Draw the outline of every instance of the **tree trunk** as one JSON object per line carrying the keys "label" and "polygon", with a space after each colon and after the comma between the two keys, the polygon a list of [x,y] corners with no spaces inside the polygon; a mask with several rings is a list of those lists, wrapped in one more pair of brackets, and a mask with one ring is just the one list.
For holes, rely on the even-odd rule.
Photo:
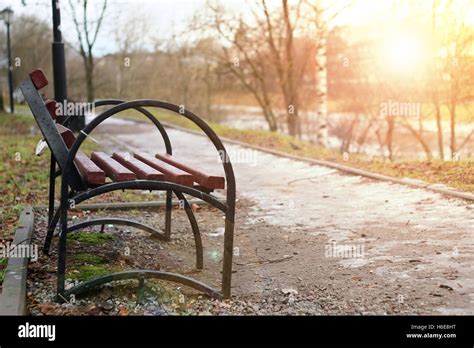
{"label": "tree trunk", "polygon": [[394,121],[393,117],[389,116],[386,118],[387,122],[387,129],[385,143],[387,147],[389,154],[389,160],[393,162],[393,137],[394,125]]}
{"label": "tree trunk", "polygon": [[289,135],[293,136],[297,136],[298,130],[298,119],[299,119],[297,107],[295,102],[293,98],[288,96],[284,99],[286,99],[286,111],[288,130]]}
{"label": "tree trunk", "polygon": [[451,159],[454,159],[456,151],[456,140],[455,127],[455,123],[456,105],[454,101],[452,101],[450,107],[450,143]]}
{"label": "tree trunk", "polygon": [[427,142],[425,141],[421,132],[418,132],[412,127],[408,124],[403,125],[409,130],[422,147],[425,153],[428,160],[432,160],[432,156],[430,148]]}
{"label": "tree trunk", "polygon": [[264,113],[264,116],[271,132],[276,132],[278,129],[276,119],[272,109],[270,99],[267,92],[264,80],[263,79],[259,79],[261,87],[262,98],[261,99],[257,91],[252,89],[254,95],[258,101]]}
{"label": "tree trunk", "polygon": [[287,113],[287,117],[288,133],[291,136],[296,136],[296,123],[294,115]]}
{"label": "tree trunk", "polygon": [[436,104],[436,114],[437,134],[438,148],[439,156],[441,160],[444,160],[444,146],[443,135],[442,124],[440,108],[439,104]]}
{"label": "tree trunk", "polygon": [[89,102],[93,102],[94,100],[95,95],[93,79],[94,64],[92,55],[90,55],[86,60],[85,73],[86,71],[86,79],[87,97],[87,101]]}
{"label": "tree trunk", "polygon": [[291,21],[289,8],[287,0],[283,0],[283,11],[286,30],[286,39],[284,52],[285,62],[284,64],[279,60],[279,56],[277,52],[275,53],[279,62],[280,67],[286,65],[286,69],[281,67],[280,78],[280,84],[284,95],[288,127],[288,131],[291,136],[298,136],[299,120],[298,111],[298,94],[297,87],[294,82],[294,66],[293,51],[294,47],[293,38],[293,29]]}
{"label": "tree trunk", "polygon": [[276,132],[278,129],[275,117],[271,108],[270,104],[265,100],[265,102],[260,104],[264,113],[264,116],[271,132]]}
{"label": "tree trunk", "polygon": [[3,87],[1,83],[0,84],[0,112],[5,112],[4,104],[3,93],[3,88],[1,87]]}
{"label": "tree trunk", "polygon": [[327,63],[326,40],[325,33],[321,33],[318,44],[316,54],[316,116],[316,120],[309,120],[308,125],[309,128],[308,131],[310,135],[314,135],[318,133],[316,130],[316,124],[327,124],[327,116],[328,112],[327,99]]}
{"label": "tree trunk", "polygon": [[341,144],[340,151],[341,153],[348,152],[351,144],[354,133],[354,131],[357,127],[358,121],[359,123],[358,116],[357,114],[356,117],[352,120],[351,120],[349,125],[349,129],[347,129],[345,133]]}
{"label": "tree trunk", "polygon": [[374,121],[370,120],[367,126],[366,126],[357,140],[358,145],[357,149],[357,153],[360,153],[364,144],[365,144],[367,138],[369,133],[369,131],[372,127],[373,122]]}

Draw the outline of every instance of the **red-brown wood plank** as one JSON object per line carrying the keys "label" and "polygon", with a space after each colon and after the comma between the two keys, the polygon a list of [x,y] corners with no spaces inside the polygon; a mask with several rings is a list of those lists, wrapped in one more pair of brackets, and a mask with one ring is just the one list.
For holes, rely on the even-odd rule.
{"label": "red-brown wood plank", "polygon": [[166,154],[156,154],[155,157],[173,166],[193,175],[195,181],[201,186],[205,188],[212,189],[225,189],[225,178],[221,176],[209,175],[202,172],[190,166],[185,164],[181,161],[177,161],[174,157]]}
{"label": "red-brown wood plank", "polygon": [[91,185],[99,185],[105,183],[105,172],[102,170],[90,159],[81,151],[77,151],[74,162],[81,176],[85,182]]}
{"label": "red-brown wood plank", "polygon": [[55,124],[57,129],[64,141],[67,147],[70,148],[76,139],[73,133],[70,129],[63,126],[59,124]]}
{"label": "red-brown wood plank", "polygon": [[188,173],[170,165],[156,158],[151,155],[144,153],[135,153],[134,157],[145,163],[150,166],[156,169],[165,175],[165,180],[168,181],[187,186],[193,186],[194,179],[192,175]]}
{"label": "red-brown wood plank", "polygon": [[131,171],[115,160],[113,158],[102,152],[93,152],[91,158],[93,162],[97,164],[98,167],[105,171],[106,175],[116,182],[121,181],[136,180],[136,175]]}
{"label": "red-brown wood plank", "polygon": [[55,119],[57,118],[58,110],[57,105],[58,105],[56,101],[48,99],[48,100],[45,101],[45,104],[52,118]]}
{"label": "red-brown wood plank", "polygon": [[155,180],[165,180],[165,175],[154,168],[139,160],[133,157],[128,153],[119,152],[119,153],[115,152],[112,156],[112,158],[133,172],[137,175],[138,179]]}
{"label": "red-brown wood plank", "polygon": [[41,69],[37,69],[29,74],[31,80],[36,89],[39,90],[43,88],[48,85],[48,81],[44,73]]}
{"label": "red-brown wood plank", "polygon": [[[79,150],[76,154],[74,161],[75,165],[84,181],[91,185],[99,185],[105,183],[105,172],[102,170],[90,159],[81,151]],[[67,147],[70,148],[75,140],[76,138],[71,130],[59,124],[55,124]]]}

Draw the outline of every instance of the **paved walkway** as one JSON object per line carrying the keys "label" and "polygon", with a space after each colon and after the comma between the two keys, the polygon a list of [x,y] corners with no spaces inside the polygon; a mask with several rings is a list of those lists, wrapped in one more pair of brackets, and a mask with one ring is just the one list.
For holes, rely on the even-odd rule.
{"label": "paved walkway", "polygon": [[[432,192],[405,186],[375,181],[342,173],[335,170],[279,157],[233,145],[226,144],[236,175],[238,196],[255,202],[247,213],[246,220],[248,224],[263,222],[275,226],[275,233],[295,232],[295,236],[304,233],[309,238],[324,238],[324,247],[307,251],[313,254],[319,253],[316,259],[335,267],[349,275],[369,275],[382,291],[392,285],[407,287],[397,298],[401,302],[407,298],[415,298],[414,307],[418,306],[421,312],[444,314],[474,313],[474,204],[458,199],[449,198]],[[206,138],[171,129],[169,133],[173,147],[174,155],[201,168],[218,173],[223,172],[218,162],[218,154]],[[128,128],[123,126],[113,127],[115,140],[128,146],[130,151],[139,150],[154,153],[163,152],[164,146],[159,134],[147,124]],[[295,267],[294,272],[301,273],[288,278],[290,286],[295,277],[299,279],[309,272],[307,264],[300,268]],[[336,250],[360,253],[356,255],[337,255]],[[330,284],[338,282],[329,276],[326,281]],[[420,308],[431,304],[435,308]],[[323,273],[313,277],[325,278]],[[282,278],[280,286],[286,285]]]}

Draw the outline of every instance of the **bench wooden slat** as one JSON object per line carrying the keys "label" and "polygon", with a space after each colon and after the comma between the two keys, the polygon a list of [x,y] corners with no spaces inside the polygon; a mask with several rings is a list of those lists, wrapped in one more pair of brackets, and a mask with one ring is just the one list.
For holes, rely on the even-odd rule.
{"label": "bench wooden slat", "polygon": [[64,141],[67,147],[70,148],[76,139],[73,133],[70,129],[65,127],[60,124],[56,124],[58,123],[55,124],[57,129]]}
{"label": "bench wooden slat", "polygon": [[138,179],[159,180],[165,180],[165,175],[154,168],[139,160],[133,157],[129,153],[119,152],[113,153],[112,158],[133,172],[137,175]]}
{"label": "bench wooden slat", "polygon": [[[105,172],[101,169],[90,159],[81,151],[79,150],[76,155],[74,162],[81,176],[86,183],[90,185],[100,185],[105,183]],[[70,148],[76,139],[73,133],[70,129],[59,124],[55,124],[57,129],[64,141],[67,147]]]}
{"label": "bench wooden slat", "polygon": [[57,105],[58,105],[56,101],[48,99],[48,100],[45,101],[45,104],[50,114],[53,119],[56,119],[58,115],[58,110]]}
{"label": "bench wooden slat", "polygon": [[121,181],[136,180],[136,175],[131,171],[115,160],[113,158],[102,152],[93,152],[91,156],[91,160],[100,168],[106,173],[106,175],[116,182]]}
{"label": "bench wooden slat", "polygon": [[225,189],[225,178],[221,176],[209,175],[204,173],[185,164],[181,161],[177,161],[174,157],[166,154],[156,154],[155,157],[173,166],[193,175],[195,182],[204,188],[213,189]]}
{"label": "bench wooden slat", "polygon": [[37,69],[29,74],[31,80],[36,89],[39,90],[43,88],[48,85],[48,81],[42,69]]}
{"label": "bench wooden slat", "polygon": [[90,159],[81,151],[77,151],[74,162],[81,176],[87,184],[96,185],[100,185],[105,183],[105,172],[102,170]]}
{"label": "bench wooden slat", "polygon": [[134,156],[136,158],[150,166],[156,169],[165,175],[165,180],[176,183],[182,185],[189,186],[193,186],[194,179],[192,175],[188,173],[170,165],[148,154],[139,152],[141,153],[135,153]]}

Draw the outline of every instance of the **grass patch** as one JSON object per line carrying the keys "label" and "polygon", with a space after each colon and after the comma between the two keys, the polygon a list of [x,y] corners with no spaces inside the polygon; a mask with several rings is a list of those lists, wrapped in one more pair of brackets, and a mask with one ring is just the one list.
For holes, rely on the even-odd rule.
{"label": "grass patch", "polygon": [[87,253],[80,253],[72,256],[72,260],[73,260],[78,263],[86,264],[91,265],[98,265],[106,263],[105,259],[99,256]]}
{"label": "grass patch", "polygon": [[6,237],[12,234],[21,211],[28,204],[36,204],[46,201],[48,192],[48,172],[49,156],[44,155],[39,157],[34,154],[36,144],[41,137],[32,117],[27,115],[13,115],[5,113],[0,113],[0,141],[2,148],[0,155],[0,217],[1,228],[0,237]]}
{"label": "grass patch", "polygon": [[105,265],[84,265],[79,267],[76,269],[71,271],[67,273],[67,278],[74,280],[85,281],[97,277],[113,272],[111,268]]}
{"label": "grass patch", "polygon": [[91,233],[79,232],[77,233],[73,233],[71,236],[67,237],[71,240],[86,244],[93,245],[102,245],[113,240],[114,237],[112,235],[100,233]]}
{"label": "grass patch", "polygon": [[0,258],[0,284],[2,284],[3,283],[6,269],[6,267],[8,260],[5,258]]}

